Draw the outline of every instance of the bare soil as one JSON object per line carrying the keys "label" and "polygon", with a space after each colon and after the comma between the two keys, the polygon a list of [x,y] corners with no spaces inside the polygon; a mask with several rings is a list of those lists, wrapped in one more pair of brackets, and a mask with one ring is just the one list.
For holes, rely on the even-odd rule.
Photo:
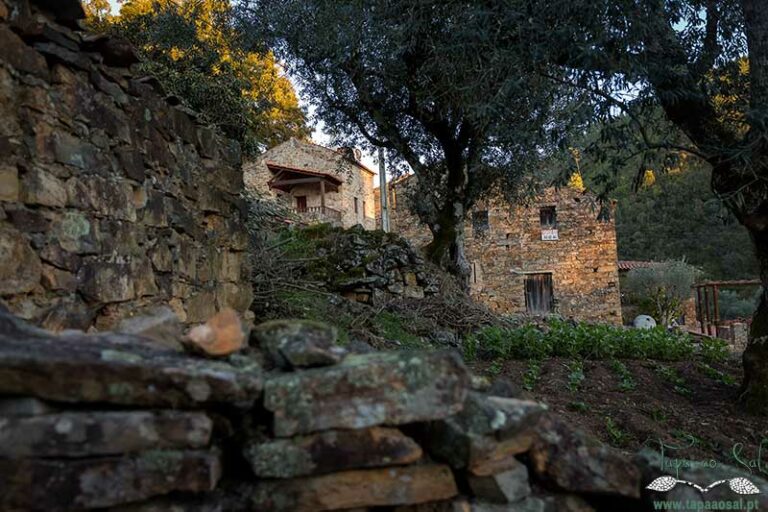
{"label": "bare soil", "polygon": [[[713,459],[725,464],[738,465],[739,461],[734,456],[734,447],[739,450],[738,443],[742,443],[738,457],[743,461],[756,460],[761,442],[763,442],[762,465],[768,466],[768,420],[747,415],[738,407],[738,385],[742,376],[739,360],[734,360],[710,366],[731,377],[736,383],[724,383],[721,379],[707,375],[698,361],[670,362],[642,361],[622,361],[629,371],[636,387],[628,390],[620,389],[621,379],[609,361],[583,361],[584,379],[575,384],[570,360],[553,358],[542,362],[538,382],[522,394],[546,402],[550,409],[606,443],[629,453],[647,447],[660,451],[660,443],[666,443],[665,456],[700,461]],[[500,363],[476,362],[474,370],[484,375],[504,377],[522,386],[529,362],[514,360]],[[670,374],[677,374],[676,383],[671,382]],[[673,451],[670,446],[685,447]]]}

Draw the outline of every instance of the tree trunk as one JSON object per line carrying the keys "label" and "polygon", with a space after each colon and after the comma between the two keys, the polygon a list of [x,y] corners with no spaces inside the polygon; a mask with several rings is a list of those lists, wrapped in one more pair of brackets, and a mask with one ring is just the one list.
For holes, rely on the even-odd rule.
{"label": "tree trunk", "polygon": [[740,397],[743,404],[749,412],[757,414],[768,414],[768,226],[763,222],[757,223],[745,222],[754,243],[760,271],[760,277],[763,287],[758,308],[753,317],[748,345],[743,355],[744,380],[742,384]]}
{"label": "tree trunk", "polygon": [[465,254],[464,215],[463,205],[456,201],[440,214],[435,222],[430,222],[429,226],[434,239],[426,246],[426,253],[429,260],[456,276],[464,287],[468,287],[470,271],[470,266]]}

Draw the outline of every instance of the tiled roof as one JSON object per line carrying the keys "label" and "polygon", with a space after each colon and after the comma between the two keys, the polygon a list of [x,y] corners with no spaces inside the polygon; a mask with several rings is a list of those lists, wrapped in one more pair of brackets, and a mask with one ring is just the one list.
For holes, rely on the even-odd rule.
{"label": "tiled roof", "polygon": [[618,260],[618,270],[631,270],[639,268],[648,268],[653,266],[657,264],[657,262],[649,261],[625,260]]}

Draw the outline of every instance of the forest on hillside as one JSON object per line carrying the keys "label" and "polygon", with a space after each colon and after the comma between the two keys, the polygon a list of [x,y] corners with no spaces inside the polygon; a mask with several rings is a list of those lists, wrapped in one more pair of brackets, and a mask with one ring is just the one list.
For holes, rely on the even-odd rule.
{"label": "forest on hillside", "polygon": [[702,269],[707,279],[735,279],[754,278],[758,276],[757,264],[748,233],[724,207],[711,191],[709,180],[709,170],[690,159],[685,165],[667,172],[647,173],[645,183],[636,191],[632,190],[633,177],[629,173],[620,176],[618,186],[612,195],[617,200],[616,223],[619,260],[651,260],[684,259],[689,263]]}

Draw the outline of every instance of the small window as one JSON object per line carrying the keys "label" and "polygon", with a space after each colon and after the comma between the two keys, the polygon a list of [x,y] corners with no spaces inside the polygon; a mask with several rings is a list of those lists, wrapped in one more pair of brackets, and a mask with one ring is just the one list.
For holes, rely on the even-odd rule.
{"label": "small window", "polygon": [[366,201],[363,200],[362,202],[362,206],[363,216],[365,216],[367,211],[366,206]]}
{"label": "small window", "polygon": [[482,210],[473,212],[472,217],[473,235],[476,237],[482,237],[486,235],[489,229],[489,214],[487,210]]}
{"label": "small window", "polygon": [[559,236],[557,222],[556,208],[553,206],[549,206],[540,209],[541,239],[547,241],[559,240]]}
{"label": "small window", "polygon": [[354,211],[357,215],[359,212],[358,203],[358,199],[356,196],[354,199]]}

